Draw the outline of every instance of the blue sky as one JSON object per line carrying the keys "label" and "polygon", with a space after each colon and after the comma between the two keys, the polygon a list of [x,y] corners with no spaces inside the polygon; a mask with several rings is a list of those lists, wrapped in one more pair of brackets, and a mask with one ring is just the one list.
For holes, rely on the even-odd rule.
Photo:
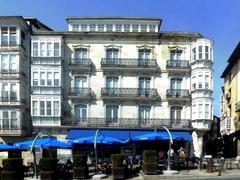
{"label": "blue sky", "polygon": [[203,35],[211,39],[215,42],[214,53],[214,114],[219,115],[219,102],[221,90],[223,82],[220,78],[221,74],[226,66],[227,60],[240,39],[240,15],[239,10],[240,4],[240,0],[40,0],[0,0],[0,16],[16,15],[29,16],[35,17],[55,30],[67,30],[67,26],[65,18],[68,16],[123,16],[146,17],[158,17],[163,19],[161,30],[164,31],[182,31],[199,32]]}

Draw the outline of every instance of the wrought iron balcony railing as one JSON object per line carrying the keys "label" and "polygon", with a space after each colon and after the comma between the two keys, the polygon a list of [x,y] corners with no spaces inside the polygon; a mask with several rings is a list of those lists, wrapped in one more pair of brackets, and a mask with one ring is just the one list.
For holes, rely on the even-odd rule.
{"label": "wrought iron balcony railing", "polygon": [[21,71],[14,69],[0,69],[0,79],[14,79],[22,77],[25,77],[25,73]]}
{"label": "wrought iron balcony railing", "polygon": [[61,65],[62,63],[62,58],[60,57],[31,57],[31,64],[36,65]]}
{"label": "wrought iron balcony railing", "polygon": [[19,103],[24,104],[27,102],[23,99],[19,99],[17,96],[13,95],[5,95],[1,93],[3,92],[0,92],[0,94],[3,96],[0,96],[0,102],[1,104],[5,102],[10,103],[15,103],[13,104]]}
{"label": "wrought iron balcony railing", "polygon": [[189,68],[190,68],[190,65],[188,60],[168,60],[167,63],[166,67],[169,68],[179,69],[184,68],[184,69]]}
{"label": "wrought iron balcony railing", "polygon": [[71,126],[78,127],[76,126],[82,127],[101,128],[105,127],[124,128],[157,128],[160,126],[165,126],[172,129],[191,128],[191,123],[190,119],[182,119],[174,120],[174,121],[170,119],[148,119],[128,118],[119,118],[115,119],[99,118],[80,118],[80,119],[78,119],[74,118],[63,121],[62,124],[64,126]]}
{"label": "wrought iron balcony railing", "polygon": [[116,58],[112,59],[108,58],[102,58],[101,62],[101,66],[104,67],[110,67],[114,66],[123,67],[145,67],[156,68],[157,66],[157,64],[156,59],[134,59],[120,58]]}
{"label": "wrought iron balcony railing", "polygon": [[189,90],[183,89],[168,89],[166,94],[167,98],[180,98],[178,97],[186,98],[190,98],[190,95]]}
{"label": "wrought iron balcony railing", "polygon": [[84,88],[72,87],[71,89],[70,87],[69,94],[70,96],[74,96],[85,97],[90,97],[92,96],[92,92],[91,88]]}
{"label": "wrought iron balcony railing", "polygon": [[134,97],[157,98],[158,96],[157,89],[150,89],[132,88],[102,88],[101,91],[101,96],[104,97]]}
{"label": "wrought iron balcony railing", "polygon": [[91,59],[89,58],[85,58],[81,59],[77,58],[71,58],[69,64],[71,65],[86,66],[87,67],[92,65]]}

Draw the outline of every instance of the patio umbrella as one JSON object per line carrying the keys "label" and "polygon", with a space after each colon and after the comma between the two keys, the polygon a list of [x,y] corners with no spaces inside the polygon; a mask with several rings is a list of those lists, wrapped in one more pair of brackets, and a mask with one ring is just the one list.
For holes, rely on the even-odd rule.
{"label": "patio umbrella", "polygon": [[18,148],[14,146],[4,144],[0,144],[0,151],[7,151],[14,150],[18,150]]}
{"label": "patio umbrella", "polygon": [[[102,135],[99,135],[96,140],[96,143],[99,144],[123,144],[127,142],[119,139],[106,136]],[[85,137],[77,139],[70,141],[68,141],[72,144],[94,144],[95,138],[95,136],[88,136],[90,137]]]}
{"label": "patio umbrella", "polygon": [[[70,144],[56,140],[55,138],[40,138],[42,139],[38,139],[35,141],[34,148],[51,149],[70,149],[72,148],[71,144]],[[16,143],[14,145],[14,146],[19,148],[22,149],[30,149],[33,143],[33,140],[29,141],[27,141]]]}

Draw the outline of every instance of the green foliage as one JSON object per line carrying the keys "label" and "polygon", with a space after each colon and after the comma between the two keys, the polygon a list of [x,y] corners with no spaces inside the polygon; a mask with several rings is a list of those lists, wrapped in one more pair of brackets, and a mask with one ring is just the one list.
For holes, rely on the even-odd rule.
{"label": "green foliage", "polygon": [[143,157],[144,163],[152,163],[156,162],[156,151],[154,150],[144,150],[143,153]]}
{"label": "green foliage", "polygon": [[9,171],[21,171],[23,168],[23,159],[19,158],[10,158],[6,159],[3,159],[2,163],[3,167],[4,170]]}
{"label": "green foliage", "polygon": [[74,167],[83,167],[87,166],[87,155],[85,154],[73,154],[73,159]]}
{"label": "green foliage", "polygon": [[58,159],[54,158],[42,158],[41,160],[40,158],[39,164],[40,170],[43,171],[55,171],[56,168],[58,163]]}
{"label": "green foliage", "polygon": [[122,162],[123,164],[124,156],[120,154],[112,154],[111,157],[113,166],[116,167],[122,167],[123,166]]}

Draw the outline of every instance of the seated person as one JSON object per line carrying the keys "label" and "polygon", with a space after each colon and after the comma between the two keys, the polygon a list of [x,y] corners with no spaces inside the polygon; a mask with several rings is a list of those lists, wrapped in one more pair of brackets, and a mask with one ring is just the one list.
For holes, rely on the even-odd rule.
{"label": "seated person", "polygon": [[106,165],[101,161],[100,160],[97,166],[99,172],[101,173],[105,173],[106,167]]}

